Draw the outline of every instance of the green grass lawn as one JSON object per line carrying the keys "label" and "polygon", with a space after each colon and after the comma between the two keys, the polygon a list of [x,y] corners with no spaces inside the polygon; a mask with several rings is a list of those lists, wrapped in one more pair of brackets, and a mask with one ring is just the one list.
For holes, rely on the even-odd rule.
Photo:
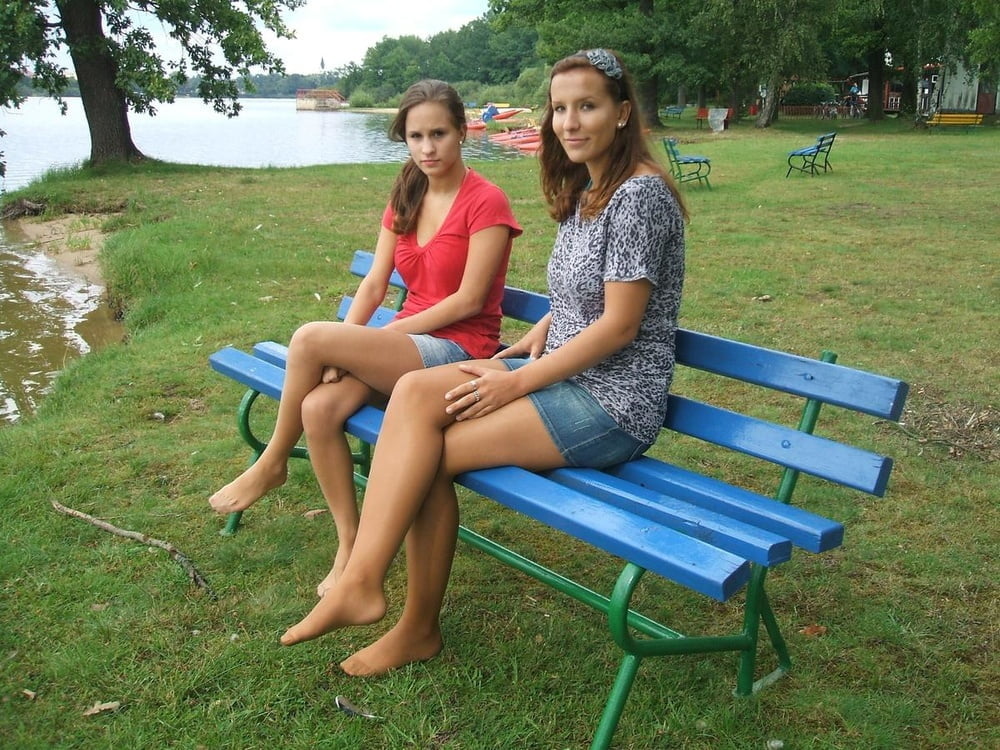
{"label": "green grass lawn", "polygon": [[[379,626],[351,630],[286,650],[276,637],[312,607],[314,586],[328,569],[335,542],[330,518],[303,515],[323,504],[308,467],[298,461],[286,486],[247,513],[241,533],[224,539],[206,497],[243,468],[248,456],[233,423],[241,388],[208,370],[207,356],[221,346],[286,339],[300,322],[333,316],[341,295],[354,291],[347,264],[355,248],[372,248],[395,165],[244,170],[150,164],[136,169],[57,173],[12,196],[45,201],[52,211],[108,211],[103,266],[112,300],[125,311],[128,340],[69,364],[36,416],[0,430],[0,731],[3,747],[574,748],[587,746],[618,664],[601,617],[468,548],[460,547],[444,612],[446,648],[439,658],[374,680],[346,678],[335,664],[382,632]],[[713,190],[684,186],[690,212],[683,326],[811,356],[834,349],[843,363],[905,379],[913,386],[902,427],[825,411],[818,429],[897,458],[887,497],[879,500],[803,478],[798,502],[847,523],[845,546],[822,556],[799,555],[770,576],[770,594],[792,651],[793,673],[752,699],[734,699],[735,656],[684,657],[644,663],[615,740],[623,748],[783,748],[991,748],[1000,745],[1000,676],[997,662],[1000,416],[997,392],[998,203],[1000,131],[930,134],[903,123],[785,121],[764,132],[745,124],[711,135],[686,117],[655,135],[672,134],[684,151],[711,157]],[[463,522],[606,592],[617,562],[468,494],[463,500]],[[535,160],[474,165],[507,190],[525,233],[515,244],[510,282],[544,290],[544,268],[555,230],[540,200]],[[654,578],[641,591],[649,613],[684,632],[731,630],[740,604],[717,604]],[[779,473],[667,438],[653,450],[659,455],[764,491],[775,488]],[[121,538],[53,511],[51,500],[179,546],[220,596],[212,600],[161,550]],[[787,153],[836,127],[830,174],[785,176]],[[372,710],[380,719],[349,718],[333,705],[338,694]],[[388,581],[395,614],[402,598],[403,570],[397,563]],[[743,407],[739,390],[707,394]],[[683,376],[678,390],[706,389],[697,377]],[[119,709],[86,716],[87,708],[116,701]]]}

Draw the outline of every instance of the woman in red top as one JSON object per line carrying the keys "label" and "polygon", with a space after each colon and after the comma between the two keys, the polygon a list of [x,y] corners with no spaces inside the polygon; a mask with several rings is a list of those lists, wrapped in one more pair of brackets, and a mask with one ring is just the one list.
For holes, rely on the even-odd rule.
{"label": "woman in red top", "polygon": [[[366,402],[386,397],[403,373],[445,363],[492,356],[498,350],[502,294],[513,239],[521,233],[504,192],[465,166],[460,149],[466,136],[465,106],[456,91],[444,82],[427,80],[416,83],[405,92],[389,132],[390,139],[405,142],[410,154],[393,186],[376,246],[372,268],[359,287],[345,322],[308,322],[295,332],[289,345],[283,392],[272,439],[256,462],[210,498],[211,507],[220,513],[244,510],[286,480],[288,454],[305,431],[313,468],[336,524],[339,543],[331,571],[316,589],[321,597],[347,563],[359,525],[350,449],[342,429],[347,418]],[[365,326],[382,302],[394,267],[400,272],[409,290],[405,304],[394,320],[383,328]]]}

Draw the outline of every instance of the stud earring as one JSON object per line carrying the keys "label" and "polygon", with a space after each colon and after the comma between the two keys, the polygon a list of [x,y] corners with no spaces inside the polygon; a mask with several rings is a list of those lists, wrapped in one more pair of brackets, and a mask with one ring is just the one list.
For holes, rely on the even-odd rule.
{"label": "stud earring", "polygon": [[625,128],[624,127],[626,123],[624,122],[619,122],[618,121],[617,126],[619,129]]}

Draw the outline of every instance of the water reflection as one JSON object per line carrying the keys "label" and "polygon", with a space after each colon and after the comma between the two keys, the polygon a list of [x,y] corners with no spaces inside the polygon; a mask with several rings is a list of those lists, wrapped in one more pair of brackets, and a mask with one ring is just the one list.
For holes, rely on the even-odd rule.
{"label": "water reflection", "polygon": [[0,422],[15,422],[35,409],[66,362],[91,350],[121,338],[121,328],[113,319],[103,300],[103,288],[65,271],[49,256],[9,240],[0,227],[0,357],[3,361],[0,367]]}

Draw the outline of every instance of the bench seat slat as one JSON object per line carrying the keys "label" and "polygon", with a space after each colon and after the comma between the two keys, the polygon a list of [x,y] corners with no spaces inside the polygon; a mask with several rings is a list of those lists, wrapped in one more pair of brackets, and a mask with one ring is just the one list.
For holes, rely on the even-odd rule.
{"label": "bench seat slat", "polygon": [[[796,507],[786,505],[725,483],[646,457],[613,469],[610,473],[654,490],[761,527],[791,540],[795,545],[813,552],[824,551],[840,544],[843,533],[842,525]],[[283,383],[286,346],[273,342],[261,342],[254,347],[254,356],[229,346],[209,357],[212,367],[221,373],[272,398],[278,398]],[[809,436],[789,429],[789,434],[797,440]]]}
{"label": "bench seat slat", "polygon": [[285,368],[287,359],[288,346],[272,341],[256,343],[253,348],[253,355],[278,367]]}
{"label": "bench seat slat", "polygon": [[857,448],[776,424],[670,394],[665,425],[675,431],[732,449],[878,496],[884,493],[892,463],[891,459]]}
{"label": "bench seat slat", "polygon": [[517,467],[500,467],[473,471],[456,477],[456,482],[528,516],[560,530],[609,553],[620,557],[719,601],[724,601],[742,588],[749,578],[750,566],[746,560],[617,507]]}
{"label": "bench seat slat", "polygon": [[226,347],[209,356],[210,366],[216,371],[275,400],[280,400],[285,374],[284,368],[263,360],[233,347]]}
{"label": "bench seat slat", "polygon": [[908,388],[902,381],[838,365],[684,329],[679,329],[676,338],[676,356],[678,364],[780,390],[788,393],[863,412],[880,418],[896,420],[901,415]]}
{"label": "bench seat slat", "polygon": [[844,529],[841,523],[817,515],[799,507],[782,503],[711,477],[700,475],[683,468],[645,456],[636,460],[609,468],[607,472],[633,483],[701,506],[787,538],[799,548],[816,553],[829,550],[842,545]]}
{"label": "bench seat slat", "polygon": [[574,488],[658,523],[762,565],[772,566],[791,558],[791,543],[788,539],[661,492],[651,490],[594,469],[570,468],[549,471],[544,475],[561,485]]}

